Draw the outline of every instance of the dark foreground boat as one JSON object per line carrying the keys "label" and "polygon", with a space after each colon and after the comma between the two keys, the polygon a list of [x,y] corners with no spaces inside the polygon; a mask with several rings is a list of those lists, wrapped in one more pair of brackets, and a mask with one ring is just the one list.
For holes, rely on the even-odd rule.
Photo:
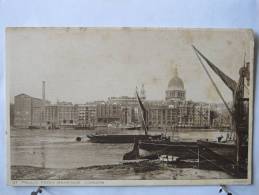
{"label": "dark foreground boat", "polygon": [[[211,158],[208,156],[211,155],[216,155],[223,159],[233,163],[234,164],[236,160],[236,146],[235,142],[221,142],[202,140],[198,140],[197,143],[200,148],[204,151],[206,150],[208,152],[203,155],[207,158]],[[247,159],[248,149],[248,145],[241,145],[240,148],[242,154],[244,154],[243,159]],[[208,153],[209,155],[207,155]]]}
{"label": "dark foreground boat", "polygon": [[195,142],[177,141],[171,142],[172,141],[165,142],[167,141],[159,141],[153,140],[151,141],[145,140],[139,142],[139,150],[141,150],[151,152],[157,152],[157,153],[161,152],[164,154],[171,154],[177,152],[175,151],[179,151],[179,155],[182,156],[183,151],[194,149],[197,149],[197,143]]}
{"label": "dark foreground boat", "polygon": [[180,141],[171,141],[168,139],[161,139],[161,138],[156,140],[152,139],[148,140],[140,140],[134,144],[133,150],[129,152],[124,155],[123,160],[147,159],[156,159],[161,155],[169,155],[176,156],[182,159],[196,159],[197,155],[198,147],[196,142]]}
{"label": "dark foreground boat", "polygon": [[200,157],[201,160],[209,162],[220,169],[220,170],[224,171],[230,175],[237,178],[246,178],[247,176],[247,162],[248,146],[245,144],[240,145],[240,151],[243,155],[242,159],[240,159],[238,165],[236,162],[236,144],[233,142],[218,142],[212,141],[198,140],[197,142],[200,153],[199,157]]}
{"label": "dark foreground boat", "polygon": [[150,141],[140,141],[139,146],[139,157],[142,158],[148,158],[152,157],[155,158],[160,156],[161,155],[166,155],[177,156],[180,160],[187,159],[196,159],[197,157],[197,153],[198,147],[196,142],[176,141],[171,142],[160,141],[158,142],[154,140]]}
{"label": "dark foreground boat", "polygon": [[134,143],[135,141],[142,140],[157,140],[161,139],[161,135],[140,135],[128,134],[130,135],[124,134],[103,134],[99,135],[95,134],[91,134],[86,136],[92,141],[90,142],[101,143]]}

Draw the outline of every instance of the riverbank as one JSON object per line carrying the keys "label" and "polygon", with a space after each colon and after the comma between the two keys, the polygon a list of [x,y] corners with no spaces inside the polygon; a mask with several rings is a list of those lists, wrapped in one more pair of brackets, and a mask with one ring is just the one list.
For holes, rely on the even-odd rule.
{"label": "riverbank", "polygon": [[157,180],[172,180],[195,179],[228,179],[232,178],[232,177],[223,172],[211,170],[206,170],[196,169],[191,167],[179,168],[171,165],[163,164],[158,161],[140,161],[136,162],[130,162],[112,165],[102,165],[77,168],[70,169],[48,168],[42,168],[30,166],[11,166],[11,176],[13,180],[132,180],[150,180],[148,179]]}

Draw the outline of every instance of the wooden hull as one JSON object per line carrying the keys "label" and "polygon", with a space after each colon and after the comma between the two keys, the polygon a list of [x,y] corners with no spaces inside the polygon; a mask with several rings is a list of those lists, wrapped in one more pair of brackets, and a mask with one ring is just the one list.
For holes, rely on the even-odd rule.
{"label": "wooden hull", "polygon": [[133,143],[136,141],[141,140],[156,139],[160,139],[161,137],[161,135],[136,135],[128,134],[130,135],[124,134],[117,134],[111,135],[105,134],[103,135],[87,135],[91,142],[98,143]]}
{"label": "wooden hull", "polygon": [[[197,143],[195,142],[186,142],[182,141],[178,142],[179,141],[173,142],[171,142],[166,140],[164,141],[140,141],[139,146],[139,150],[141,151],[140,156],[142,158],[148,157],[148,155],[155,156],[153,155],[158,155],[156,156],[163,154],[168,155],[177,156],[183,159],[196,159],[197,157],[197,149],[198,151]],[[146,155],[146,156],[143,155],[147,154]]]}
{"label": "wooden hull", "polygon": [[238,164],[237,165],[236,152],[236,145],[233,143],[227,143],[204,141],[198,140],[197,143],[199,148],[200,154],[200,159],[203,160],[208,161],[212,161],[214,162],[214,166],[237,178],[246,178],[247,176],[247,157],[248,149],[247,145],[242,145],[241,148],[241,152],[244,158],[240,159],[240,160]]}
{"label": "wooden hull", "polygon": [[[227,160],[234,162],[236,161],[236,147],[235,143],[228,143],[218,142],[206,141],[198,140],[197,143],[201,148],[206,148],[206,149],[211,151],[211,152],[216,154]],[[241,152],[243,153],[244,160],[244,162],[247,157],[248,149],[247,145],[243,145],[241,148]]]}
{"label": "wooden hull", "polygon": [[126,127],[121,129],[130,130],[140,130],[142,128],[140,127]]}

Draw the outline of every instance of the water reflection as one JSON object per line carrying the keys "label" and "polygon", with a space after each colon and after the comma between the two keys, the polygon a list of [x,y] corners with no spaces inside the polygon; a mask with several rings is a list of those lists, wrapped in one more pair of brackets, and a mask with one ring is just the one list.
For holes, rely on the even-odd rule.
{"label": "water reflection", "polygon": [[[85,142],[76,142],[76,137],[92,133],[107,133],[106,130],[99,131],[89,130],[39,130],[17,129],[11,129],[11,165],[18,165],[33,166],[45,168],[75,168],[96,165],[116,164],[122,162],[122,158],[124,154],[132,149],[133,144],[106,144],[92,143],[86,140]],[[218,136],[222,135],[226,138],[227,132],[211,131],[203,131],[197,132],[197,130],[193,131],[179,132],[179,136],[183,139],[194,141],[198,139],[211,139],[216,140]],[[141,131],[124,130],[119,132],[114,130],[112,133],[120,133],[131,134],[133,133],[140,134],[143,132]],[[152,134],[160,134],[161,132],[152,131]]]}

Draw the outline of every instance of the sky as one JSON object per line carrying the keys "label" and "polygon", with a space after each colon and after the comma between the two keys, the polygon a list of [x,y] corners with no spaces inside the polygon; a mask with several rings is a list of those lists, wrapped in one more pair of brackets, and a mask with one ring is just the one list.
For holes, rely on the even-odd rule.
{"label": "sky", "polygon": [[[6,33],[6,60],[9,94],[12,102],[14,96],[23,93],[40,98],[42,91],[41,87],[42,81],[46,81],[46,98],[52,102],[61,101],[70,101],[74,103],[83,103],[96,100],[105,100],[111,96],[134,96],[136,87],[140,87],[144,83],[147,99],[160,100],[165,99],[165,91],[176,67],[178,68],[178,75],[184,82],[187,100],[210,102],[221,102],[220,98],[198,60],[191,46],[195,45],[204,55],[234,80],[238,80],[238,72],[244,61],[251,61],[252,54],[251,49],[252,44],[251,33],[244,30],[212,30],[206,29],[198,30],[158,28],[35,28],[7,28]],[[215,74],[210,71],[226,101],[231,101],[232,96],[229,90]]]}

